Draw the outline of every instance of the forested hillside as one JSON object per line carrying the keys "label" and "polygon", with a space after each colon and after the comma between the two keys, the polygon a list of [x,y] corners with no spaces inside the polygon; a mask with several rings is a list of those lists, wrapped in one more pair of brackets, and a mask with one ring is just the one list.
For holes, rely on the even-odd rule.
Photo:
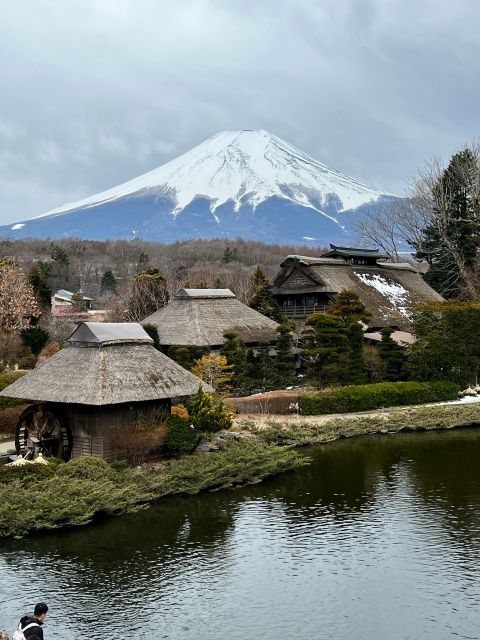
{"label": "forested hillside", "polygon": [[171,244],[152,243],[139,240],[127,241],[88,241],[69,239],[55,241],[31,239],[14,241],[2,239],[0,243],[0,256],[12,258],[28,274],[33,263],[39,263],[51,289],[65,288],[75,292],[82,288],[85,293],[96,298],[100,298],[102,279],[107,271],[111,271],[119,285],[137,273],[149,268],[157,268],[166,279],[168,291],[172,294],[182,287],[227,287],[232,289],[241,301],[247,301],[251,294],[251,277],[257,265],[261,265],[267,277],[272,278],[285,256],[292,253],[307,255],[320,255],[326,249],[283,245],[270,245],[238,239],[231,241],[221,239],[188,241]]}

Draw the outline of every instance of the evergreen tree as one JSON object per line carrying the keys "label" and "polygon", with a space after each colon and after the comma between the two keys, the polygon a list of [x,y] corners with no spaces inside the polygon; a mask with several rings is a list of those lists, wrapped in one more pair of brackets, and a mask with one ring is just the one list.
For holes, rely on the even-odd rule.
{"label": "evergreen tree", "polygon": [[41,328],[36,326],[27,329],[23,329],[20,333],[22,341],[25,346],[29,347],[34,356],[37,357],[48,342],[50,338],[48,332]]}
{"label": "evergreen tree", "polygon": [[249,306],[267,317],[280,323],[283,321],[281,311],[272,293],[270,282],[269,282],[260,266],[257,266],[252,278],[252,282],[254,290],[254,294],[249,303]]}
{"label": "evergreen tree", "polygon": [[306,365],[308,378],[320,388],[327,383],[343,381],[347,376],[347,360],[345,356],[348,349],[348,342],[346,325],[337,317],[326,313],[317,312],[309,316],[306,320],[302,336],[302,349],[301,356]]}
{"label": "evergreen tree", "polygon": [[237,335],[235,332],[226,332],[224,336],[226,340],[220,351],[220,354],[226,357],[229,365],[233,365],[233,374],[234,374],[232,382],[235,387],[244,388],[248,385],[248,375],[247,352],[245,344]]}
{"label": "evergreen tree", "polygon": [[33,263],[30,271],[29,278],[28,278],[37,299],[40,308],[44,310],[49,310],[51,306],[52,291],[51,291],[46,282],[44,273],[39,263]]}
{"label": "evergreen tree", "polygon": [[208,347],[188,346],[172,346],[168,348],[167,355],[184,368],[190,371],[194,366],[196,361],[200,359],[203,356],[209,353]]}
{"label": "evergreen tree", "polygon": [[403,379],[407,376],[404,368],[407,358],[407,354],[405,348],[401,347],[391,336],[394,330],[390,327],[385,327],[380,331],[382,338],[378,346],[378,351],[380,356],[384,361],[386,365],[386,379],[390,381],[398,381]]}
{"label": "evergreen tree", "polygon": [[480,207],[479,190],[480,170],[478,159],[470,148],[466,147],[452,157],[448,167],[432,186],[428,195],[431,209],[428,216],[430,221],[423,229],[419,237],[412,242],[418,259],[425,259],[430,266],[425,278],[428,283],[446,298],[458,297],[466,294],[470,297],[478,297],[479,290],[475,285],[474,271],[477,254],[480,244]]}
{"label": "evergreen tree", "polygon": [[72,295],[71,301],[72,299],[72,304],[75,309],[79,311],[85,311],[86,309],[86,303],[81,292],[77,292]]}
{"label": "evergreen tree", "polygon": [[372,315],[366,309],[365,305],[356,292],[346,290],[342,290],[337,295],[334,302],[328,309],[329,314],[337,316],[347,325],[360,322],[367,323]]}
{"label": "evergreen tree", "polygon": [[348,366],[347,381],[352,384],[361,384],[365,382],[366,376],[366,366],[364,352],[364,332],[362,326],[359,322],[354,322],[348,326]]}
{"label": "evergreen tree", "polygon": [[334,304],[329,309],[329,313],[341,319],[346,324],[348,340],[348,357],[349,361],[346,379],[349,383],[356,384],[362,384],[365,380],[364,336],[362,323],[367,323],[371,316],[359,296],[354,291],[343,290],[337,294]]}
{"label": "evergreen tree", "polygon": [[112,293],[116,293],[117,287],[117,280],[115,276],[111,270],[106,270],[103,275],[101,282],[101,294]]}
{"label": "evergreen tree", "polygon": [[161,351],[161,347],[158,330],[156,326],[148,323],[143,325],[143,328],[147,334],[151,337],[153,341],[153,345],[157,350]]}
{"label": "evergreen tree", "polygon": [[283,322],[277,329],[279,336],[276,345],[276,355],[274,363],[276,385],[283,387],[289,385],[294,379],[296,364],[296,357],[293,351],[293,339],[292,332],[293,328],[292,324],[288,322]]}
{"label": "evergreen tree", "polygon": [[477,338],[480,334],[480,302],[466,302],[451,301],[447,302],[434,302],[416,307],[413,317],[414,325],[413,331],[418,340],[411,346],[409,368],[412,377],[422,380],[436,380],[443,379],[455,381],[462,385],[477,384],[480,367],[480,342]]}

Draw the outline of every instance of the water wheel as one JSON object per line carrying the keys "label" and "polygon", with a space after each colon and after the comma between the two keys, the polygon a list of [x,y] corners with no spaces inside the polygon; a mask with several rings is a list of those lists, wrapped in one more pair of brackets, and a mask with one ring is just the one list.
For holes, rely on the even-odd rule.
{"label": "water wheel", "polygon": [[24,410],[19,419],[16,431],[15,440],[17,455],[33,457],[36,452],[41,452],[45,455],[61,458],[66,461],[70,459],[72,447],[72,436],[68,425],[60,418],[46,405],[31,405]]}

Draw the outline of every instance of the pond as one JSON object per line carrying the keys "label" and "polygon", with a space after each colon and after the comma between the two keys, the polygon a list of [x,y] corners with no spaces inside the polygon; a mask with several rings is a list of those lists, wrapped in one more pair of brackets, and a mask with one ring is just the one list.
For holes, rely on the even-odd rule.
{"label": "pond", "polygon": [[308,467],[247,488],[165,500],[149,509],[83,529],[63,531],[24,540],[3,541],[0,547],[0,627],[12,632],[21,614],[28,612],[36,601],[44,600],[51,606],[45,629],[46,640],[147,638],[233,640],[383,640],[480,638],[480,430],[374,436],[333,443],[309,452],[314,462]]}

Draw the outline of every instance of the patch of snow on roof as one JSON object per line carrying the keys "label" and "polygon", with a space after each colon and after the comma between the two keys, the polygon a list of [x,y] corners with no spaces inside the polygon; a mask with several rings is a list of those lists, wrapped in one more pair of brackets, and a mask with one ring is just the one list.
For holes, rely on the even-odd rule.
{"label": "patch of snow on roof", "polygon": [[355,273],[355,275],[365,284],[374,288],[382,295],[387,298],[391,305],[397,309],[402,315],[409,319],[410,319],[410,314],[408,310],[408,305],[411,303],[409,293],[402,285],[392,282],[388,282],[384,276],[376,274]]}

